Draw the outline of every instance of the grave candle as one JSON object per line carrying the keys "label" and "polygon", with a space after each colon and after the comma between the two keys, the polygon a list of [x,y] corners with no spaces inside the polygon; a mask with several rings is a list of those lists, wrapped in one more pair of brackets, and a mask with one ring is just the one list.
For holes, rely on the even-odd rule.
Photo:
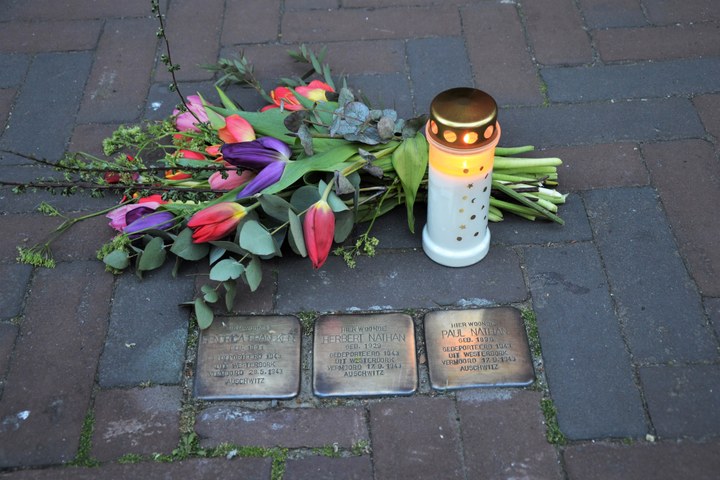
{"label": "grave candle", "polygon": [[487,225],[494,153],[500,137],[500,127],[497,121],[497,106],[495,100],[485,92],[471,88],[454,88],[439,94],[432,100],[427,128],[427,137],[429,145],[429,170],[427,222],[423,230],[423,248],[428,257],[440,264],[452,267],[461,267],[471,265],[483,259],[488,252],[490,241],[490,233]]}

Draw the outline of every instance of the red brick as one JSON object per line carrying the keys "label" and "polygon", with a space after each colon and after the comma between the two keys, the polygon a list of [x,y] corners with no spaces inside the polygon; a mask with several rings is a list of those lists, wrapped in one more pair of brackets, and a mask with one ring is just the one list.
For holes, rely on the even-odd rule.
{"label": "red brick", "polygon": [[[200,67],[200,65],[216,64],[218,58],[220,30],[221,24],[219,20],[223,17],[225,1],[221,0],[206,0],[202,2],[191,0],[177,0],[172,2],[170,9],[166,17],[165,31],[170,43],[173,63],[181,65],[181,69],[175,72],[178,81],[195,81],[213,79],[214,73]],[[165,65],[158,60],[155,80],[161,82],[169,82],[172,78]],[[164,44],[160,49],[164,52]]]}
{"label": "red brick", "polygon": [[93,19],[113,17],[127,17],[148,16],[151,10],[149,0],[124,0],[120,2],[113,0],[25,0],[14,2],[7,2],[3,6],[5,18],[13,20],[19,19],[32,21],[43,20],[64,20]]}
{"label": "red brick", "polygon": [[0,32],[0,53],[29,53],[59,51],[66,51],[87,50],[95,48],[101,30],[103,25],[101,21],[91,20],[80,21],[69,20],[65,21],[35,22],[19,22],[3,23]]}
{"label": "red brick", "polygon": [[544,98],[541,92],[537,72],[527,48],[521,22],[515,6],[506,4],[482,3],[461,10],[467,47],[477,87],[493,95],[500,105],[517,104],[543,104]]}
{"label": "red brick", "polygon": [[654,24],[667,25],[682,23],[703,22],[720,20],[720,11],[716,0],[642,0],[650,22]]}
{"label": "red brick", "polygon": [[297,480],[333,480],[341,478],[345,480],[366,480],[372,478],[372,464],[369,456],[337,458],[333,458],[322,456],[314,456],[300,459],[288,460],[286,466],[285,474],[283,478]]}
{"label": "red brick", "polygon": [[309,42],[383,39],[456,35],[460,32],[461,26],[457,8],[443,4],[428,8],[395,7],[372,9],[342,9],[326,11],[293,11],[285,13],[282,20],[282,38],[284,42]]}
{"label": "red brick", "polygon": [[720,24],[714,23],[703,23],[701,24],[638,28],[622,28],[594,31],[593,35],[598,50],[603,61],[608,62],[630,60],[656,60],[720,55]]}
{"label": "red brick", "polygon": [[[441,3],[444,5],[465,5],[471,3],[466,0],[444,0],[441,2],[437,0],[394,0],[392,3],[393,6],[432,6]],[[387,0],[342,0],[342,4],[343,8],[380,8],[388,5]]]}
{"label": "red brick", "polygon": [[156,35],[157,27],[154,18],[112,20],[107,22],[96,52],[95,61],[85,91],[78,117],[81,123],[103,122],[127,122],[136,120],[142,111],[149,87],[149,77],[155,58]]}
{"label": "red brick", "polygon": [[561,191],[574,191],[615,187],[649,185],[649,175],[637,145],[633,143],[614,143],[555,148],[535,153],[533,157],[560,157],[564,164],[558,167],[559,182]]}
{"label": "red brick", "polygon": [[[221,40],[222,45],[243,44],[270,42],[277,41],[279,37],[278,27],[280,23],[280,0],[247,0],[242,2],[227,2],[223,23],[223,28]],[[302,39],[307,41],[310,39]]]}
{"label": "red brick", "polygon": [[572,0],[537,0],[530,2],[523,2],[522,9],[525,15],[527,27],[536,58],[539,63],[547,65],[566,64],[583,64],[592,62],[592,51],[588,34],[584,29],[582,19]]}
{"label": "red brick", "polygon": [[640,443],[632,445],[625,445],[596,443],[566,447],[564,458],[568,477],[572,480],[617,480],[636,479],[673,480],[680,479],[707,480],[715,479],[720,468],[720,445],[716,440],[703,444],[680,441],[657,444]]}
{"label": "red brick", "polygon": [[99,262],[75,262],[58,265],[55,270],[38,270],[32,284],[32,295],[28,301],[0,406],[0,418],[13,420],[13,427],[3,432],[3,447],[0,451],[0,466],[25,466],[66,462],[74,458],[88,407],[98,361],[106,333],[113,279]]}
{"label": "red brick", "polygon": [[83,152],[100,157],[104,157],[102,143],[104,139],[110,137],[119,125],[91,124],[81,124],[75,126],[68,148],[68,152]]}
{"label": "red brick", "polygon": [[652,184],[657,188],[678,244],[681,255],[685,258],[691,274],[703,295],[714,297],[720,296],[720,251],[717,247],[717,234],[720,230],[720,216],[714,214],[713,210],[705,207],[720,203],[720,165],[711,144],[701,140],[686,140],[673,142],[650,144],[643,147],[643,153],[651,175]]}
{"label": "red brick", "polygon": [[720,140],[720,94],[714,94],[712,95],[704,95],[694,97],[693,101],[707,132],[714,136],[716,140]]}

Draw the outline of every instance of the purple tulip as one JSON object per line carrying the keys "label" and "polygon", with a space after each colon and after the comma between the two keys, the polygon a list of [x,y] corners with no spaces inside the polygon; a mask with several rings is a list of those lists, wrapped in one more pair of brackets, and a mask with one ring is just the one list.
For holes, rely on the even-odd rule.
{"label": "purple tulip", "polygon": [[278,181],[282,176],[285,167],[291,155],[291,150],[284,142],[272,137],[263,137],[253,141],[224,144],[221,148],[223,159],[227,162],[240,168],[257,171],[258,175],[238,193],[237,198],[246,197],[259,192]]}
{"label": "purple tulip", "polygon": [[136,216],[132,221],[129,217],[131,213],[137,212],[142,209],[136,209],[128,213],[127,217],[128,223],[123,232],[129,235],[131,239],[139,238],[142,232],[149,230],[166,230],[175,225],[175,218],[173,214],[167,211],[158,211],[160,212],[150,211],[143,215]]}

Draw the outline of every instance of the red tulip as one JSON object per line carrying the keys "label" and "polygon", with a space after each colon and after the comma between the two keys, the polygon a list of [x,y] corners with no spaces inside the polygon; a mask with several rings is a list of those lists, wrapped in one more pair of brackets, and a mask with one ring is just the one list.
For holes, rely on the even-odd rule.
{"label": "red tulip", "polygon": [[[282,106],[285,110],[292,111],[302,110],[304,108],[294,95],[292,90],[286,87],[278,87],[269,93],[275,103],[264,107],[260,110],[263,111]],[[296,93],[315,102],[320,101],[327,101],[326,92],[335,92],[328,84],[318,80],[314,80],[305,86],[299,86],[294,89]]]}
{"label": "red tulip", "polygon": [[304,219],[303,229],[306,248],[309,256],[315,269],[320,268],[325,262],[327,258],[334,239],[335,220],[333,212],[327,201],[321,199],[309,208]]}
{"label": "red tulip", "polygon": [[202,243],[221,239],[227,235],[236,228],[241,219],[246,215],[246,208],[234,202],[222,202],[201,210],[194,214],[187,225],[194,230],[192,237],[194,243]]}

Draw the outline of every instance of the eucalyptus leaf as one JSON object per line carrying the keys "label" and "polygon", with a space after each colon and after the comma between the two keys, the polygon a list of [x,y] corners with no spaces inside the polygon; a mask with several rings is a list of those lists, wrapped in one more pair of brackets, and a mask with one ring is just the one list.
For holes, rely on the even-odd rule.
{"label": "eucalyptus leaf", "polygon": [[211,241],[210,244],[220,248],[222,248],[229,252],[234,253],[240,255],[245,255],[247,252],[241,248],[238,244],[230,241]]}
{"label": "eucalyptus leaf", "polygon": [[166,256],[163,239],[155,236],[147,245],[140,255],[138,266],[138,271],[147,271],[157,269],[164,263]]}
{"label": "eucalyptus leaf", "polygon": [[305,125],[305,121],[308,117],[310,113],[306,110],[299,110],[291,113],[285,118],[284,123],[285,127],[292,132],[298,132],[301,126]]}
{"label": "eucalyptus leaf", "polygon": [[212,265],[214,264],[222,258],[227,251],[226,249],[217,246],[213,246],[210,250],[209,257],[209,264]]}
{"label": "eucalyptus leaf", "polygon": [[126,251],[122,250],[115,250],[103,258],[103,262],[110,267],[118,270],[122,270],[128,267],[130,263],[129,255]]}
{"label": "eucalyptus leaf", "polygon": [[349,181],[347,177],[343,175],[340,171],[336,171],[334,175],[335,183],[334,192],[338,195],[345,195],[355,193],[356,189],[355,185]]}
{"label": "eucalyptus leaf", "polygon": [[293,251],[297,254],[303,257],[307,257],[307,251],[304,239],[302,223],[299,217],[291,210],[288,211],[289,225],[289,243]]}
{"label": "eucalyptus leaf", "polygon": [[209,276],[211,280],[223,282],[223,281],[234,280],[240,277],[244,271],[244,267],[242,263],[233,259],[223,259],[211,268]]}
{"label": "eucalyptus leaf", "polygon": [[272,237],[265,227],[253,220],[245,223],[240,233],[240,246],[244,249],[256,255],[270,255],[276,253],[276,246]]}
{"label": "eucalyptus leaf", "polygon": [[262,268],[260,258],[253,256],[246,269],[245,274],[245,279],[251,291],[254,292],[259,286],[261,282],[262,278]]}
{"label": "eucalyptus leaf", "polygon": [[428,147],[426,139],[421,133],[417,133],[415,137],[405,139],[394,151],[392,157],[392,164],[396,171],[400,179],[405,197],[409,230],[414,233],[414,219],[413,208],[418,189],[426,173],[428,161]]}
{"label": "eucalyptus leaf", "polygon": [[348,210],[349,211],[343,211],[335,214],[335,220],[334,241],[337,243],[341,243],[346,240],[352,231],[355,224],[354,221],[354,216],[353,212]]}
{"label": "eucalyptus leaf", "polygon": [[300,212],[304,211],[319,200],[321,197],[316,187],[312,185],[306,185],[298,188],[293,194],[291,200],[292,207],[297,211]]}
{"label": "eucalyptus leaf", "polygon": [[299,128],[297,132],[298,137],[300,141],[304,151],[307,156],[311,156],[314,155],[313,142],[313,138],[306,124],[302,124]]}
{"label": "eucalyptus leaf", "polygon": [[281,197],[274,195],[264,194],[259,197],[260,205],[265,213],[274,218],[282,222],[286,222],[288,219],[287,211],[293,206]]}
{"label": "eucalyptus leaf", "polygon": [[170,249],[170,251],[179,257],[189,261],[196,261],[201,259],[208,255],[210,248],[206,243],[195,244],[192,240],[192,236],[193,232],[191,228],[186,228],[179,233]]}
{"label": "eucalyptus leaf", "polygon": [[236,282],[232,281],[223,282],[223,286],[226,292],[225,297],[225,302],[226,308],[228,312],[232,311],[237,291],[237,286]]}
{"label": "eucalyptus leaf", "polygon": [[214,303],[218,301],[219,296],[216,290],[210,285],[203,285],[200,290],[204,293],[203,298],[206,302],[210,303]]}
{"label": "eucalyptus leaf", "polygon": [[212,324],[214,315],[212,311],[205,302],[202,298],[196,298],[194,302],[194,310],[198,325],[200,329],[206,329]]}

